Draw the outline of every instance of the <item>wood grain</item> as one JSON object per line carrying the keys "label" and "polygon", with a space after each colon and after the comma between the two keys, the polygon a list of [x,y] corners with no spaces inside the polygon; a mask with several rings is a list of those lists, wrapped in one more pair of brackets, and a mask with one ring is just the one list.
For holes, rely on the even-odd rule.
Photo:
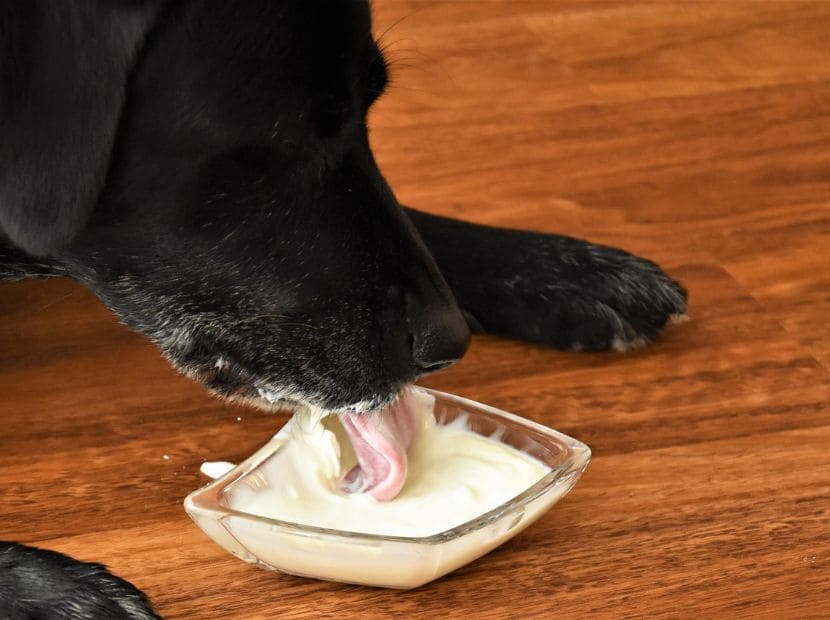
{"label": "wood grain", "polygon": [[830,2],[639,2],[516,0],[469,2],[375,0],[376,26],[391,59],[394,85],[371,116],[372,141],[382,168],[404,204],[487,223],[567,233],[626,248],[658,260],[691,290],[691,322],[671,328],[656,346],[628,355],[567,354],[493,338],[477,338],[463,362],[424,383],[484,401],[558,428],[592,444],[596,457],[576,491],[523,535],[468,567],[414,592],[393,592],[305,580],[257,570],[225,554],[192,525],[180,506],[184,495],[204,482],[197,470],[203,459],[241,459],[263,443],[286,419],[223,404],[171,370],[154,348],[121,326],[86,290],[63,279],[0,286],[0,411],[5,439],[0,461],[2,537],[54,548],[110,567],[148,592],[162,613],[169,618],[458,617],[478,618],[670,616],[804,618],[830,617],[830,50]]}

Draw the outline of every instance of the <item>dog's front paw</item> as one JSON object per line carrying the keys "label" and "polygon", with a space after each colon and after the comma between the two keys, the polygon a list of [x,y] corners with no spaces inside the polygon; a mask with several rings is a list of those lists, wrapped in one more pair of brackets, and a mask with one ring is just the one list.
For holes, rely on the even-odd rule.
{"label": "dog's front paw", "polygon": [[569,237],[478,225],[408,209],[407,213],[424,239],[473,329],[549,345],[568,350],[626,350],[644,345],[654,339],[672,317],[683,317],[686,312],[686,291],[653,263],[617,249],[592,244]]}
{"label": "dog's front paw", "polygon": [[81,562],[63,554],[20,544],[0,541],[0,619],[36,619],[50,620],[73,619],[96,620],[161,620],[160,616],[154,611],[145,594],[130,583],[110,573],[100,564]]}
{"label": "dog's front paw", "polygon": [[643,346],[657,337],[669,320],[685,318],[687,295],[683,287],[668,276],[655,263],[616,249],[594,245],[570,238],[538,235],[528,239],[519,256],[510,257],[506,266],[514,266],[515,271],[484,284],[489,302],[469,311],[485,331],[551,345],[561,349],[593,351],[612,349],[622,351]]}

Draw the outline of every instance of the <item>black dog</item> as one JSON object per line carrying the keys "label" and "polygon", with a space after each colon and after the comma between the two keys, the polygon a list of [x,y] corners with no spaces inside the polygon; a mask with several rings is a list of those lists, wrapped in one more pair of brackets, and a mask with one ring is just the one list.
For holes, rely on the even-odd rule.
{"label": "black dog", "polygon": [[[221,396],[271,408],[293,402],[309,402],[334,410],[370,411],[391,402],[403,386],[462,357],[473,329],[574,350],[629,349],[654,339],[671,316],[685,313],[685,291],[651,262],[617,250],[565,237],[483,227],[401,208],[376,166],[368,142],[365,114],[387,83],[386,63],[372,38],[368,4],[354,0],[208,2],[204,0],[78,0],[65,2],[0,0],[0,280],[38,275],[68,275],[85,284],[130,327],[149,336],[175,366]],[[63,560],[39,565],[57,579],[72,578]],[[49,581],[48,574],[31,587],[18,579],[27,600],[35,600]],[[28,551],[6,546],[4,570]]]}

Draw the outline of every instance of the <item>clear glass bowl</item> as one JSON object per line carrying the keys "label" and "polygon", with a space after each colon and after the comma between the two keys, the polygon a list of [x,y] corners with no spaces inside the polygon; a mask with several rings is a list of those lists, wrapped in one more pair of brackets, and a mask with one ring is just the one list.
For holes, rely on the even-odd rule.
{"label": "clear glass bowl", "polygon": [[590,461],[590,450],[585,444],[549,428],[495,408],[453,395],[417,387],[435,397],[435,415],[440,424],[465,415],[471,431],[492,437],[530,454],[550,467],[551,471],[536,483],[509,501],[461,525],[427,537],[408,537],[366,534],[315,527],[272,519],[239,511],[230,507],[229,499],[240,484],[246,487],[245,492],[267,492],[268,482],[258,469],[284,445],[284,438],[275,437],[234,469],[188,496],[184,503],[186,511],[199,527],[218,544],[240,559],[267,569],[305,577],[389,588],[415,588],[440,577],[480,557],[519,533],[536,520],[575,485]]}

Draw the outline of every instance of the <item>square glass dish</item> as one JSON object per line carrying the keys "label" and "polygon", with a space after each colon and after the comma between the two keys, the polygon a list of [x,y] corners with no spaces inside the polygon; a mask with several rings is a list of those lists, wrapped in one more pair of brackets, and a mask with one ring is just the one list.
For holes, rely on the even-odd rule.
{"label": "square glass dish", "polygon": [[415,588],[440,577],[480,557],[525,529],[561,498],[576,484],[590,460],[590,450],[585,444],[549,428],[506,412],[454,395],[415,387],[435,397],[434,414],[440,425],[465,415],[470,430],[528,453],[549,467],[550,471],[537,482],[507,502],[465,523],[431,536],[411,537],[368,534],[313,527],[242,512],[231,507],[233,492],[256,493],[268,492],[268,480],[258,469],[275,455],[285,443],[286,438],[276,436],[251,456],[227,473],[189,495],[184,502],[186,512],[203,531],[219,545],[242,560],[268,569],[305,577],[388,588]]}

